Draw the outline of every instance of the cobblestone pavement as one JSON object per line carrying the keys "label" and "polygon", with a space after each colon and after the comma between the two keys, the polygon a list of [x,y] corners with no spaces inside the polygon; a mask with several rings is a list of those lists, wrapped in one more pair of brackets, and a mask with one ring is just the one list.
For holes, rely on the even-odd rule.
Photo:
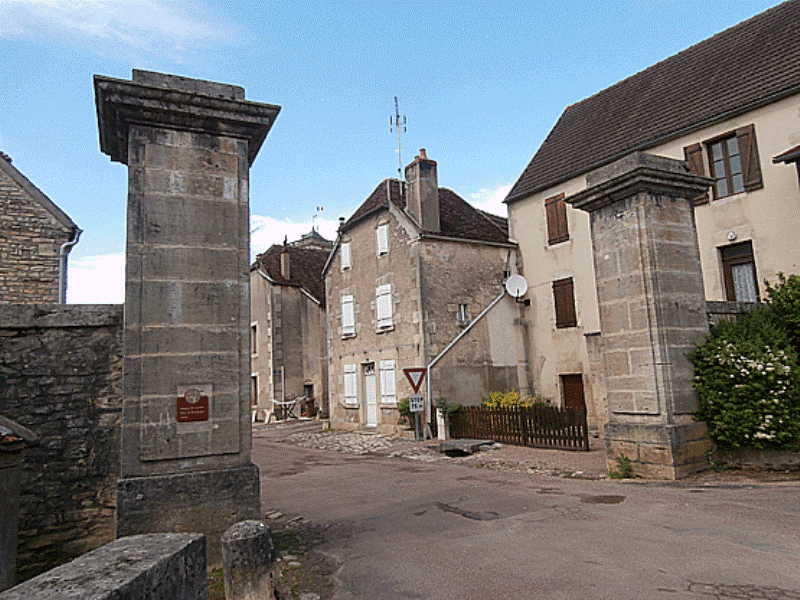
{"label": "cobblestone pavement", "polygon": [[593,440],[592,450],[588,452],[567,451],[521,447],[494,443],[483,446],[481,451],[469,456],[449,456],[438,452],[438,440],[429,440],[418,442],[392,435],[360,431],[351,432],[332,430],[321,431],[321,423],[313,421],[295,421],[268,425],[258,424],[254,425],[254,437],[266,438],[307,448],[359,455],[375,454],[430,463],[445,462],[458,463],[473,467],[533,474],[588,479],[599,479],[607,476],[605,459],[597,440]]}

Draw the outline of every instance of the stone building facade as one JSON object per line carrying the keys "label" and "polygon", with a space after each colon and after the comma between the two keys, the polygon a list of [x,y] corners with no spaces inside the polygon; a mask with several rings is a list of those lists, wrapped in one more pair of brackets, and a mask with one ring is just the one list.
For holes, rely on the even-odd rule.
{"label": "stone building facade", "polygon": [[[334,244],[313,231],[296,242],[272,246],[265,253],[258,255],[251,267],[251,353],[252,403],[258,420],[266,419],[273,407],[272,400],[285,401],[305,397],[302,407],[308,416],[328,413],[326,345],[326,310],[324,281],[321,273]],[[301,410],[295,409],[294,416],[299,416]]]}
{"label": "stone building facade", "polygon": [[382,182],[348,220],[341,225],[336,244],[325,269],[328,316],[329,389],[331,424],[339,428],[375,427],[392,432],[398,425],[397,402],[413,393],[402,369],[434,365],[430,372],[430,397],[445,396],[448,401],[475,405],[492,390],[529,389],[528,374],[521,350],[521,324],[515,300],[503,295],[505,278],[516,268],[516,246],[508,240],[505,220],[474,209],[452,191],[438,186],[437,164],[422,153],[406,169],[406,183],[391,178]]}
{"label": "stone building facade", "polygon": [[506,198],[512,237],[519,243],[523,272],[530,285],[527,319],[537,325],[530,328],[527,342],[537,393],[558,403],[586,402],[590,424],[602,429],[609,418],[599,305],[589,215],[564,201],[588,188],[587,175],[635,151],[685,161],[692,173],[713,179],[710,191],[693,199],[705,297],[709,301],[756,301],[764,297],[764,280],[775,281],[778,273],[797,273],[800,266],[800,246],[795,242],[800,194],[796,166],[800,156],[800,73],[794,67],[800,57],[800,42],[795,25],[800,19],[800,2],[787,2],[691,47],[566,109]]}
{"label": "stone building facade", "polygon": [[67,254],[78,239],[81,231],[69,217],[12,165],[11,157],[0,151],[0,303],[49,303],[66,302],[66,268]]}

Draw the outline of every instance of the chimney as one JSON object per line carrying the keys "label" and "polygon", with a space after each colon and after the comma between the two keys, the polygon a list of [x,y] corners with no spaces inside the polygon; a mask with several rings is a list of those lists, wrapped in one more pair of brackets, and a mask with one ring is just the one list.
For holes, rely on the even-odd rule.
{"label": "chimney", "polygon": [[408,193],[407,198],[406,211],[413,220],[426,232],[438,233],[440,229],[440,222],[438,190],[437,165],[435,161],[428,159],[424,147],[413,162],[405,168],[405,176]]}
{"label": "chimney", "polygon": [[285,239],[280,255],[280,264],[281,276],[284,280],[289,281],[291,273],[290,270],[290,255],[289,253],[286,239]]}

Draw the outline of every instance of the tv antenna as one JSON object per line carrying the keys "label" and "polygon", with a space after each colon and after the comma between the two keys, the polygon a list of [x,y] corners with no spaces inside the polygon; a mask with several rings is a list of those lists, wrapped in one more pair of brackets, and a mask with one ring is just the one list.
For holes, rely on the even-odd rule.
{"label": "tv antenna", "polygon": [[316,213],[313,215],[312,220],[312,231],[317,231],[317,227],[318,227],[316,222],[318,218],[320,213],[323,211],[324,207],[320,206],[316,206]]}
{"label": "tv antenna", "polygon": [[399,114],[398,98],[395,95],[394,99],[395,111],[395,115],[390,117],[390,132],[396,132],[398,137],[398,177],[402,182],[402,169],[401,146],[401,135],[407,131],[406,124],[406,117]]}

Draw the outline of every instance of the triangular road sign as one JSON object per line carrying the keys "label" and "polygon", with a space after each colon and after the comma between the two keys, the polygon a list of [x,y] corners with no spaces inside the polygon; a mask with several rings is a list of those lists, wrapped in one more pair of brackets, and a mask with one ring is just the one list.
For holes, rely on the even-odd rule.
{"label": "triangular road sign", "polygon": [[417,368],[404,368],[403,370],[414,391],[414,392],[418,392],[420,388],[422,382],[427,372],[427,368],[415,367]]}

